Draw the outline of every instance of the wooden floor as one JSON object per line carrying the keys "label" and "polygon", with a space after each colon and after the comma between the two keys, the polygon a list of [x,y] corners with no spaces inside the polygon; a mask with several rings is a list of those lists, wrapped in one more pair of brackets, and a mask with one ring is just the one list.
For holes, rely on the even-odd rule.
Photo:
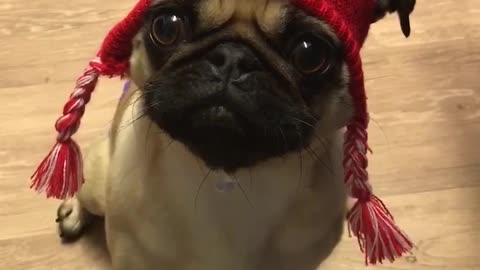
{"label": "wooden floor", "polygon": [[[377,192],[382,195],[403,228],[408,231],[418,247],[414,254],[394,264],[370,269],[421,270],[443,269],[454,270],[480,270],[480,0],[430,0],[419,1],[412,20],[413,32],[411,38],[407,40],[402,37],[395,15],[375,25],[363,52],[364,56],[370,107],[373,120],[370,130],[370,140],[374,153],[371,157],[370,173]],[[77,76],[94,53],[105,32],[132,7],[134,0],[79,0],[63,1],[39,0],[0,0],[0,269],[19,270],[108,269],[104,254],[85,239],[76,244],[64,245],[58,240],[54,221],[57,202],[46,200],[28,189],[29,177],[44,154],[50,147],[55,135],[52,126]],[[105,132],[120,92],[121,82],[114,80],[102,80],[102,92],[98,92],[88,110],[79,138],[80,142],[85,142]],[[324,269],[330,270],[365,269],[355,241],[346,237]]]}

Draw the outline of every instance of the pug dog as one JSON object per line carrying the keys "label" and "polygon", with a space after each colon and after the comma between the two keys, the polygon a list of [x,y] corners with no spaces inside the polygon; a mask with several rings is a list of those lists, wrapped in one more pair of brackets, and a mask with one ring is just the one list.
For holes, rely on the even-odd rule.
{"label": "pug dog", "polygon": [[[352,117],[353,107],[347,86],[349,76],[338,38],[325,22],[296,8],[286,0],[227,0],[191,0],[187,1],[159,0],[152,3],[142,28],[134,39],[129,76],[132,83],[117,106],[109,136],[91,145],[85,157],[85,183],[77,196],[62,203],[58,210],[59,230],[63,238],[77,238],[95,217],[104,217],[108,250],[115,270],[293,270],[314,270],[332,253],[343,233],[347,207],[347,200],[342,163],[343,145],[343,129]],[[377,0],[377,20],[389,12],[399,11],[401,0]]]}

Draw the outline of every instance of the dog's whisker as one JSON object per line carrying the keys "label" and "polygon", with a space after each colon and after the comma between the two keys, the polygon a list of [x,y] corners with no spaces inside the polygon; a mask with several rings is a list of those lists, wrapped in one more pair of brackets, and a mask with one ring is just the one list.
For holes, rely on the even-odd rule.
{"label": "dog's whisker", "polygon": [[[203,173],[204,173],[204,171],[200,158],[198,156],[194,155],[194,158],[198,166],[200,172]],[[173,140],[172,141],[173,143]]]}
{"label": "dog's whisker", "polygon": [[284,152],[286,152],[288,147],[287,142],[287,140],[284,132],[280,126],[279,129],[279,130],[283,138],[284,144]]}
{"label": "dog's whisker", "polygon": [[[315,133],[315,127],[314,125],[300,119],[293,117],[291,118],[313,129],[314,131],[312,135],[313,137],[321,143],[324,149],[322,150],[326,151],[328,149],[328,140],[325,138]],[[329,155],[328,160],[329,164],[331,165],[332,162],[330,157]],[[325,142],[326,140],[327,142]]]}
{"label": "dog's whisker", "polygon": [[385,131],[378,121],[374,118],[371,116],[370,115],[370,120],[377,126],[382,134],[383,137],[385,138],[387,146],[387,149],[390,153],[391,147],[390,149],[391,144],[390,141],[387,136]]}
{"label": "dog's whisker", "polygon": [[201,182],[197,189],[196,194],[194,200],[194,208],[197,209],[199,195],[201,190],[203,186],[207,180],[211,172],[211,170],[209,170],[204,177]]}
{"label": "dog's whisker", "polygon": [[252,190],[253,186],[253,180],[252,169],[250,166],[249,171],[249,179],[250,177],[249,188],[251,192],[253,189]]}
{"label": "dog's whisker", "polygon": [[295,117],[290,117],[294,120],[297,121],[306,125],[312,128],[313,130],[315,127],[314,125],[303,120]]}
{"label": "dog's whisker", "polygon": [[[107,124],[105,125],[108,127],[109,127],[113,124],[114,120],[109,120]],[[128,102],[127,105],[127,107],[129,107],[134,103],[132,102]],[[118,100],[114,99],[116,100],[111,100],[113,101],[117,104],[118,104]],[[137,88],[138,89],[132,91],[137,91],[141,89]]]}
{"label": "dog's whisker", "polygon": [[132,125],[137,121],[141,119],[146,116],[148,115],[146,114],[141,114],[141,115],[135,118],[126,124],[121,126],[121,128],[120,126],[117,132],[118,133],[124,130]]}
{"label": "dog's whisker", "polygon": [[146,132],[145,143],[144,147],[145,149],[145,153],[149,154],[148,153],[148,148],[149,134],[150,134],[153,122],[151,120],[150,122]]}
{"label": "dog's whisker", "polygon": [[165,148],[164,150],[167,150],[175,141],[176,140],[172,139],[171,140]]}
{"label": "dog's whisker", "polygon": [[[328,152],[328,143],[329,143],[327,138],[322,137],[318,136],[315,136],[317,139],[321,144],[323,148],[322,153],[325,153],[326,157],[327,155],[328,160],[327,160],[331,168],[332,168],[332,162],[331,157]],[[311,149],[314,151],[315,151],[315,149]]]}
{"label": "dog's whisker", "polygon": [[[275,140],[277,145],[275,146],[279,147],[281,143],[281,139],[279,133],[278,134],[278,129],[272,129],[272,131],[275,136]],[[267,131],[268,133],[268,128]]]}
{"label": "dog's whisker", "polygon": [[[299,172],[300,170],[299,177],[297,186],[297,190],[300,191],[302,186],[303,168],[303,157],[302,150],[301,148],[298,152],[299,162]],[[305,147],[302,138],[301,134],[298,131],[297,134],[299,138],[300,143],[301,143],[303,149]]]}
{"label": "dog's whisker", "polygon": [[306,111],[306,112],[310,118],[314,120],[316,122],[320,121],[319,120],[312,112]]}
{"label": "dog's whisker", "polygon": [[311,154],[315,157],[315,160],[320,162],[324,168],[325,168],[331,173],[333,173],[331,166],[327,166],[329,165],[315,152],[312,148],[308,146],[307,149],[310,153]]}
{"label": "dog's whisker", "polygon": [[251,207],[255,207],[254,206],[248,197],[247,193],[246,193],[241,184],[238,180],[233,174],[232,177],[234,179],[242,193],[246,200],[250,205]]}
{"label": "dog's whisker", "polygon": [[[143,94],[142,94],[132,103],[131,108],[131,119],[134,119],[135,111],[136,107],[137,109],[136,103],[144,99],[141,98],[145,95]],[[145,111],[143,111],[142,110],[141,115],[145,116],[146,115]],[[132,125],[140,118],[138,118],[138,119],[131,122],[131,126]],[[137,132],[137,130],[134,125],[134,130],[136,134]],[[144,110],[146,109],[142,109]]]}

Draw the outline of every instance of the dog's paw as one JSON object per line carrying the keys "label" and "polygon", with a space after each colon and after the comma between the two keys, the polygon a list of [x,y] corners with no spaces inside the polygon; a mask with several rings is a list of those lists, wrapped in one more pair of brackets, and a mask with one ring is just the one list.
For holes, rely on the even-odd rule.
{"label": "dog's paw", "polygon": [[56,221],[58,224],[59,234],[62,239],[68,241],[76,240],[80,236],[81,236],[84,230],[87,225],[90,218],[90,214],[83,208],[77,198],[73,198],[63,202],[59,207],[57,211],[57,217]]}

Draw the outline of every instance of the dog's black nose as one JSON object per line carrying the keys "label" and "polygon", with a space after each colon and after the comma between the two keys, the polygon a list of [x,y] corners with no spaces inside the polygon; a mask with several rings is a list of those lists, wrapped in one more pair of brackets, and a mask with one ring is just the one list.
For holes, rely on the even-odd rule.
{"label": "dog's black nose", "polygon": [[218,45],[207,54],[207,61],[211,64],[218,76],[227,81],[233,81],[242,77],[242,76],[261,69],[261,63],[260,61],[251,48],[242,44],[231,42],[223,43]]}

